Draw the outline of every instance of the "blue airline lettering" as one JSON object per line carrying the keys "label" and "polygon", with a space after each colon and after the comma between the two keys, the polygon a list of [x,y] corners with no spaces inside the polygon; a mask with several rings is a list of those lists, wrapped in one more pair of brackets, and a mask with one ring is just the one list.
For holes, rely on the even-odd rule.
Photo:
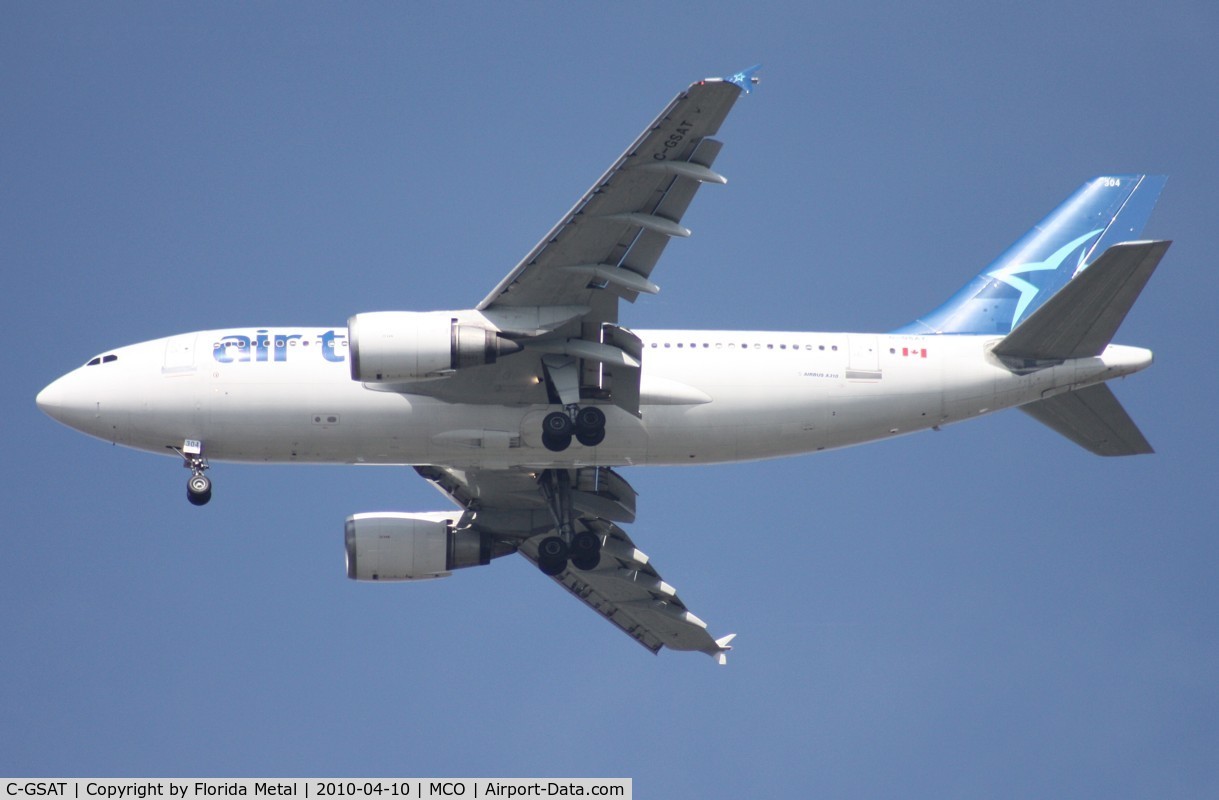
{"label": "blue airline lettering", "polygon": [[347,347],[347,341],[345,336],[337,334],[332,329],[321,335],[320,339],[322,346],[322,352],[323,356],[327,361],[334,362],[344,362],[345,356],[337,351],[340,345],[336,343],[336,337],[341,336],[341,347]]}
{"label": "blue airline lettering", "polygon": [[338,363],[346,361],[344,350],[347,346],[346,335],[332,329],[318,335],[316,339],[308,338],[306,334],[289,332],[272,333],[267,329],[259,329],[252,335],[237,333],[224,334],[213,344],[213,359],[220,363],[259,362],[287,362],[289,349],[308,346],[314,341],[319,347],[323,358],[329,362]]}

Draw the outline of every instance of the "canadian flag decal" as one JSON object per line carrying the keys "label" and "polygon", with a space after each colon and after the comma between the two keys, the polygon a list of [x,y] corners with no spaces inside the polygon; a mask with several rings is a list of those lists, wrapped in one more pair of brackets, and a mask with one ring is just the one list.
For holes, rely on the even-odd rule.
{"label": "canadian flag decal", "polygon": [[903,347],[902,350],[902,355],[908,357],[916,357],[927,358],[927,351],[925,348],[919,349],[914,349]]}

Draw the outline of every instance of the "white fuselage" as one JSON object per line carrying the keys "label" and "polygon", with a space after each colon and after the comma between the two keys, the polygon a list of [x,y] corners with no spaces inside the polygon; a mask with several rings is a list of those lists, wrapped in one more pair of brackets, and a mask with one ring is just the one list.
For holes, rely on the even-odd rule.
{"label": "white fuselage", "polygon": [[426,395],[375,390],[351,380],[344,329],[269,328],[191,333],[119,348],[58,379],[39,395],[38,405],[64,424],[117,444],[169,455],[187,439],[202,440],[207,458],[221,461],[438,465],[457,467],[668,465],[754,460],[848,446],[956,422],[1137,371],[1152,363],[1148,349],[1110,345],[1100,357],[1073,360],[1024,375],[1015,374],[988,352],[999,337],[709,331],[635,331],[643,341],[642,413],[639,418],[606,404],[607,436],[597,448],[574,445],[559,454],[541,446],[541,419],[553,406],[449,403]]}

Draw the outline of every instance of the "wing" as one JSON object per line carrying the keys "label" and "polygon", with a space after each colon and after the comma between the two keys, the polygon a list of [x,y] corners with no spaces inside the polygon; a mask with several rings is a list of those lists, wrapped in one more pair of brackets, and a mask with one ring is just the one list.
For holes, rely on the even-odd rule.
{"label": "wing", "polygon": [[725,179],[710,169],[722,145],[710,137],[716,133],[745,85],[722,79],[708,79],[694,84],[675,98],[556,225],[478,306],[479,310],[525,306],[591,306],[598,321],[617,321],[616,301],[619,296],[633,301],[640,293],[655,293],[658,289],[648,278],[670,238],[691,235],[679,224],[698,187],[704,182],[725,183]]}
{"label": "wing", "polygon": [[[565,471],[571,482],[570,499],[576,531],[592,531],[601,541],[600,564],[590,571],[568,567],[552,579],[651,652],[658,653],[664,646],[674,650],[705,652],[723,663],[733,634],[716,640],[709,634],[705,623],[691,612],[617,523],[635,520],[635,491],[617,473],[607,468],[586,468]],[[513,541],[522,555],[537,565],[539,541],[556,532],[558,525],[542,486],[551,471],[503,470],[459,470],[435,467],[416,467],[417,471],[465,511],[457,527],[469,526],[503,541]]]}
{"label": "wing", "polygon": [[755,67],[732,77],[701,80],[679,93],[598,180],[480,304],[475,311],[499,331],[525,346],[523,351],[501,359],[495,364],[459,372],[446,380],[408,389],[454,402],[547,403],[548,389],[533,378],[544,373],[539,362],[546,356],[579,360],[579,396],[608,400],[638,415],[639,340],[618,325],[618,301],[660,291],[650,276],[669,239],[691,235],[680,223],[695,193],[703,183],[726,183],[711,167],[723,144],[712,138],[742,92],[753,86]]}

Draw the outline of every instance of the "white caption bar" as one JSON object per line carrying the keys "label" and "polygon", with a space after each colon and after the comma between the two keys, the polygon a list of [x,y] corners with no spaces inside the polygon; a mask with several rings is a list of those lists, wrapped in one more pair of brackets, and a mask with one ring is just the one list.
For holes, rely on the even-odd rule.
{"label": "white caption bar", "polygon": [[176,798],[182,800],[201,800],[207,798],[262,797],[286,797],[323,800],[346,798],[389,800],[396,798],[427,800],[434,798],[490,798],[497,800],[516,798],[588,797],[632,799],[632,780],[628,778],[603,779],[583,778],[417,778],[343,779],[190,779],[168,778],[140,779],[34,779],[0,778],[0,798],[37,798],[43,800],[146,800],[150,798]]}

